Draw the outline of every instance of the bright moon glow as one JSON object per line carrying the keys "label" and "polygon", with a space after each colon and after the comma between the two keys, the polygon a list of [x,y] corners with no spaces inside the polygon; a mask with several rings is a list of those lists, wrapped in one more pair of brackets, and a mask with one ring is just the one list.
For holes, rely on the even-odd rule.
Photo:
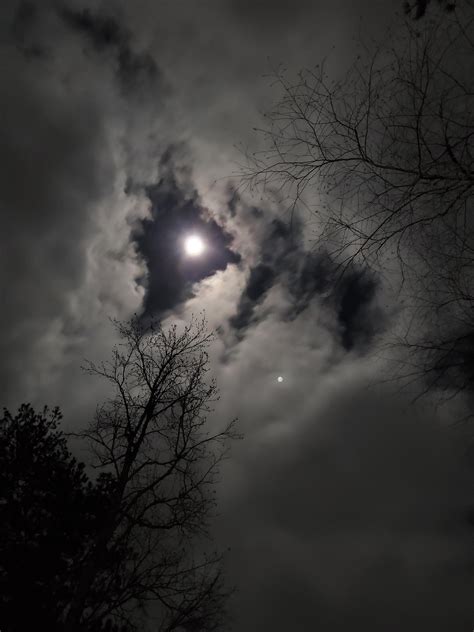
{"label": "bright moon glow", "polygon": [[204,251],[205,247],[203,240],[197,235],[192,235],[187,237],[184,245],[186,254],[190,256],[198,256]]}
{"label": "bright moon glow", "polygon": [[279,383],[283,382],[283,378],[282,376],[278,376],[277,379],[277,380]]}

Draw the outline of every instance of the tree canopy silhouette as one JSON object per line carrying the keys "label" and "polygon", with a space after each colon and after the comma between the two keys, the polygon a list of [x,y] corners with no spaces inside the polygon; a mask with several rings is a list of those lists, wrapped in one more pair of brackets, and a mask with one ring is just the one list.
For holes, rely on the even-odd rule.
{"label": "tree canopy silhouette", "polygon": [[[69,451],[66,438],[57,426],[62,417],[58,409],[37,412],[28,404],[20,407],[15,416],[5,409],[0,422],[0,613],[1,629],[7,632],[22,631],[36,628],[52,630],[63,630],[62,623],[78,578],[79,564],[105,520],[109,500],[108,477],[100,477],[94,485],[86,475],[83,464],[78,462]],[[105,629],[99,624],[95,630]]]}
{"label": "tree canopy silhouette", "polygon": [[92,482],[68,449],[66,438],[58,428],[61,415],[58,409],[37,413],[28,405],[23,405],[16,416],[5,410],[0,429],[0,618],[2,631],[17,632],[37,627],[54,631],[123,632],[136,629],[209,631],[224,628],[225,604],[230,591],[224,587],[220,553],[208,550],[208,529],[215,505],[215,484],[228,439],[236,436],[233,421],[212,432],[206,417],[218,394],[214,380],[208,380],[209,363],[206,348],[212,339],[204,320],[192,322],[181,330],[174,326],[166,330],[159,325],[143,326],[137,318],[127,323],[116,323],[122,342],[114,349],[111,361],[85,367],[92,374],[106,379],[113,387],[111,397],[99,407],[88,428],[73,434],[86,440],[92,450],[90,464],[99,474]]}
{"label": "tree canopy silhouette", "polygon": [[[182,629],[214,630],[223,626],[224,606],[228,592],[223,585],[220,553],[205,553],[203,545],[215,504],[214,490],[219,464],[224,456],[228,439],[235,437],[232,421],[214,432],[208,427],[207,416],[217,396],[217,388],[214,380],[208,380],[209,361],[206,349],[213,337],[208,331],[205,320],[194,320],[180,330],[175,324],[168,329],[152,323],[145,326],[135,317],[129,323],[116,323],[121,342],[113,352],[111,360],[97,365],[89,363],[86,368],[90,374],[101,377],[112,386],[113,396],[98,408],[94,420],[80,435],[88,441],[93,453],[93,466],[111,477],[113,492],[107,518],[82,566],[80,578],[66,620],[68,631],[79,630],[107,617],[131,627],[140,624],[140,614],[146,614],[156,628],[167,631]],[[102,573],[103,561],[110,556],[117,562],[115,567]],[[94,595],[102,592],[105,596],[101,605],[97,604]]]}

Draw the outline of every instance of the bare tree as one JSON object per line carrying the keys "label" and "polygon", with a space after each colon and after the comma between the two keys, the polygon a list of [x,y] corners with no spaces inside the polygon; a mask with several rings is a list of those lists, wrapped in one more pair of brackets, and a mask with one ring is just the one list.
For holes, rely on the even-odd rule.
{"label": "bare tree", "polygon": [[206,321],[193,321],[180,332],[175,325],[166,331],[159,326],[144,329],[135,318],[129,323],[117,325],[122,342],[114,351],[111,361],[97,365],[90,363],[86,368],[89,373],[105,378],[112,387],[112,396],[97,411],[94,421],[82,435],[93,446],[94,466],[110,478],[112,500],[107,523],[82,561],[82,575],[66,621],[67,630],[93,630],[95,621],[108,619],[131,630],[138,623],[137,613],[146,613],[153,621],[153,630],[221,630],[226,596],[221,573],[221,555],[203,553],[203,542],[195,539],[208,533],[209,520],[214,508],[214,487],[219,464],[225,454],[227,440],[236,436],[231,422],[222,431],[210,432],[205,420],[217,395],[215,382],[207,379],[209,364],[206,348],[213,338],[206,330]]}
{"label": "bare tree", "polygon": [[[351,263],[360,262],[384,272],[396,268],[406,289],[419,327],[408,327],[403,345],[418,352],[416,373],[434,372],[432,386],[460,371],[472,383],[472,371],[463,368],[474,363],[471,345],[464,344],[474,329],[474,229],[472,203],[474,184],[473,153],[474,123],[474,89],[472,71],[474,51],[474,12],[471,2],[463,2],[457,11],[415,23],[406,21],[403,30],[376,47],[361,47],[361,54],[344,76],[332,79],[324,64],[301,72],[295,82],[288,79],[283,71],[275,74],[283,95],[274,110],[267,114],[267,125],[259,131],[264,141],[264,150],[250,155],[242,178],[247,185],[275,192],[285,199],[292,211],[299,205],[316,214],[320,228],[316,243],[327,250],[339,261],[341,275]],[[420,337],[420,327],[428,331]]]}

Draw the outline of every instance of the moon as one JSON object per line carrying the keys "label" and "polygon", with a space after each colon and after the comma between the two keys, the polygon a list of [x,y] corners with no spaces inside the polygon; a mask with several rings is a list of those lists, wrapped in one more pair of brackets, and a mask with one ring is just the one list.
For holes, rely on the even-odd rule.
{"label": "moon", "polygon": [[205,249],[205,243],[199,235],[190,235],[185,239],[184,246],[185,251],[187,255],[193,257],[201,255]]}
{"label": "moon", "polygon": [[284,379],[283,376],[278,376],[277,378],[277,382],[282,383]]}

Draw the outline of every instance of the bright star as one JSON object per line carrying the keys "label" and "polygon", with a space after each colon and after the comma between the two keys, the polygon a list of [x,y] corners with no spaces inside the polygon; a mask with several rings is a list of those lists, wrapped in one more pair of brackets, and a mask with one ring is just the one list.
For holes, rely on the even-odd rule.
{"label": "bright star", "polygon": [[199,256],[205,250],[205,246],[204,242],[200,236],[196,235],[191,235],[186,238],[184,245],[185,251],[188,256]]}

